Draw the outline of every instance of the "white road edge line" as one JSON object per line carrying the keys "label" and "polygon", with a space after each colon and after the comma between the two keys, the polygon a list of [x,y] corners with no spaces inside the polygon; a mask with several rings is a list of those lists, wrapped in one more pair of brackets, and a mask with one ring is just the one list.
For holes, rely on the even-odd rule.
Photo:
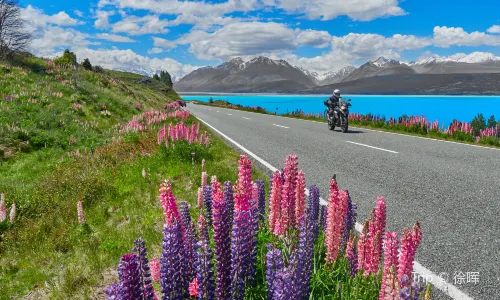
{"label": "white road edge line", "polygon": [[[460,145],[486,149],[500,151],[500,148],[495,148],[477,145],[463,143],[443,140],[425,137],[410,135],[399,133],[383,131],[353,126],[348,126],[351,128],[356,128],[360,129],[374,132],[390,134],[403,136],[407,137],[423,139],[440,142],[449,143]],[[302,121],[311,122],[322,124],[326,124],[325,122],[321,122],[312,120],[307,120],[303,119],[286,117],[277,115],[264,114],[247,111],[243,111],[241,112],[250,113],[264,115],[272,117],[278,117],[282,118]],[[191,104],[199,106],[204,106],[192,103]],[[234,110],[236,109],[232,109],[230,110]]]}
{"label": "white road edge line", "polygon": [[287,128],[290,128],[285,126],[275,124],[271,124],[274,126],[285,128],[289,129]]}
{"label": "white road edge line", "polygon": [[379,150],[388,152],[398,154],[398,152],[390,150],[385,149],[372,146],[364,144],[354,142],[350,141],[345,141],[348,143],[354,144],[367,147]]}
{"label": "white road edge line", "polygon": [[248,120],[250,120],[250,118],[245,117],[241,117]]}
{"label": "white road edge line", "polygon": [[[445,281],[440,277],[436,274],[426,268],[416,261],[414,261],[414,271],[418,274],[424,278],[428,279],[430,283],[440,290],[453,299],[458,300],[474,300],[472,298],[460,290],[452,284]],[[220,131],[214,127],[198,117],[195,117],[227,140],[251,156],[260,163],[269,169],[273,172],[279,170],[255,154]],[[358,222],[356,222],[355,227],[360,234],[362,230],[362,225]],[[324,199],[320,198],[321,205],[327,205],[327,203]],[[306,195],[309,195],[309,191],[306,187]]]}
{"label": "white road edge line", "polygon": [[227,115],[231,116],[233,114],[227,113]]}

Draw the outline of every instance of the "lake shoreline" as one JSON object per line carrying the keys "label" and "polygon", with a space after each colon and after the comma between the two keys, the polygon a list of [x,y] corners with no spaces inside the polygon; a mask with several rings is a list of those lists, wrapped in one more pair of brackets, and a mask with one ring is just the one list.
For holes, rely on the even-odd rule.
{"label": "lake shoreline", "polygon": [[[316,97],[323,96],[328,97],[333,94],[322,94],[324,93],[313,94],[273,93],[234,93],[212,92],[177,92],[182,97],[183,95],[188,96],[274,96],[291,97],[289,96],[298,97]],[[490,95],[475,95],[471,94],[457,95],[435,95],[427,94],[423,95],[419,94],[401,94],[403,95],[395,94],[343,94],[344,97],[348,96],[357,97],[444,97],[442,98],[448,97],[453,98],[457,97],[464,98],[473,98],[477,97],[492,98],[500,98],[500,94]]]}

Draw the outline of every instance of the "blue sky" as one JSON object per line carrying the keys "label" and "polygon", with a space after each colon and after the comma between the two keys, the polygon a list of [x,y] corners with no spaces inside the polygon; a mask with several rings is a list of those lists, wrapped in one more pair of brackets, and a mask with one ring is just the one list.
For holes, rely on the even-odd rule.
{"label": "blue sky", "polygon": [[107,68],[138,69],[148,72],[164,69],[179,77],[199,67],[218,64],[238,55],[246,60],[259,55],[286,60],[293,64],[321,74],[348,65],[358,65],[381,56],[406,61],[416,60],[434,56],[446,57],[460,53],[487,52],[500,57],[500,2],[496,0],[479,0],[474,2],[463,0],[405,0],[215,0],[211,1],[149,0],[113,0],[77,1],[20,0],[24,15],[35,36],[30,50],[38,55],[51,57],[60,54],[66,47],[76,52],[79,58],[88,57],[93,64],[100,64]]}

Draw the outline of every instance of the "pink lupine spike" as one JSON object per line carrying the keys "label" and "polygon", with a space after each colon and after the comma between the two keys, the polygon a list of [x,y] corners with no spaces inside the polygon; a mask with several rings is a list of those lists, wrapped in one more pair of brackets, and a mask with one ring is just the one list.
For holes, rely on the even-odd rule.
{"label": "pink lupine spike", "polygon": [[296,224],[300,224],[300,220],[303,215],[304,215],[305,211],[305,197],[306,199],[305,190],[306,186],[304,173],[301,171],[298,172],[296,191],[296,211],[295,215],[296,219]]}
{"label": "pink lupine spike", "polygon": [[7,216],[7,214],[5,202],[5,197],[3,193],[0,196],[0,222],[4,222],[6,220]]}
{"label": "pink lupine spike", "polygon": [[252,177],[251,179],[252,171],[252,166],[251,162],[248,158],[248,155],[240,155],[239,164],[239,171],[237,183],[235,188],[235,192],[234,203],[235,201],[234,211],[237,212],[248,211],[250,207],[249,206],[249,202],[252,196],[252,183],[251,185]]}
{"label": "pink lupine spike", "polygon": [[382,239],[385,234],[386,226],[386,202],[384,198],[382,197],[378,197],[376,202],[375,215],[376,227],[376,231],[380,233],[380,238],[378,242],[379,247],[378,249],[378,253],[382,255],[382,251],[383,241]]}
{"label": "pink lupine spike", "polygon": [[157,258],[153,258],[150,262],[150,264],[151,276],[154,282],[159,282],[160,280],[160,264],[158,259]]}
{"label": "pink lupine spike", "polygon": [[83,212],[83,207],[82,202],[80,199],[77,203],[77,211],[78,219],[79,223],[83,223],[85,222]]}
{"label": "pink lupine spike", "polygon": [[269,228],[274,231],[276,224],[280,218],[281,205],[282,185],[282,180],[279,171],[276,171],[273,175],[272,182],[270,198],[269,203],[270,201],[269,214]]}
{"label": "pink lupine spike", "polygon": [[366,221],[363,227],[361,236],[360,237],[358,241],[358,269],[361,270],[366,271],[366,261],[367,257],[371,251],[370,249],[369,236],[369,221]]}
{"label": "pink lupine spike", "polygon": [[[413,267],[413,262],[411,258],[413,249],[413,243],[412,234],[409,229],[405,229],[402,236],[401,243],[401,247],[398,259],[398,267],[397,274],[399,281],[405,275],[411,278],[411,274]],[[405,287],[402,284],[401,287]]]}
{"label": "pink lupine spike", "polygon": [[161,184],[160,190],[160,198],[162,205],[165,217],[165,221],[167,225],[171,225],[173,222],[175,220],[180,223],[181,229],[184,235],[184,229],[183,225],[178,209],[176,201],[172,193],[172,188],[169,180]]}
{"label": "pink lupine spike", "polygon": [[382,285],[379,296],[379,300],[384,300],[388,295],[386,294],[387,284],[389,283],[387,279],[392,268],[397,266],[398,260],[398,241],[396,232],[387,232],[384,242],[384,264],[382,281]]}
{"label": "pink lupine spike", "polygon": [[205,164],[205,159],[202,159],[202,165],[201,163],[202,169],[203,170],[204,170]]}
{"label": "pink lupine spike", "polygon": [[346,191],[339,191],[336,183],[333,178],[330,183],[330,195],[328,205],[327,223],[325,244],[327,248],[326,263],[333,263],[337,258],[341,242],[344,226],[345,218],[347,211],[348,196]]}
{"label": "pink lupine spike", "polygon": [[11,210],[9,216],[10,218],[9,222],[12,223],[15,221],[16,211],[16,206],[15,202],[14,202],[11,207]]}
{"label": "pink lupine spike", "polygon": [[198,208],[203,208],[203,188],[201,187],[199,188],[198,189],[197,199],[198,201]]}
{"label": "pink lupine spike", "polygon": [[206,172],[202,172],[201,183],[201,187],[203,187],[207,185],[207,176],[208,176]]}

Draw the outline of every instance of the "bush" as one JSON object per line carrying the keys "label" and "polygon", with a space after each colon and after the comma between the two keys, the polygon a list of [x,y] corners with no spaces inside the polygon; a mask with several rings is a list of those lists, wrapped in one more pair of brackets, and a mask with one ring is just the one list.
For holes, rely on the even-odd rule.
{"label": "bush", "polygon": [[104,70],[101,66],[97,65],[98,66],[94,66],[93,69],[96,73],[102,73],[100,74],[104,73]]}
{"label": "bush", "polygon": [[89,70],[90,71],[92,70],[92,66],[88,58],[85,58],[85,59],[82,64],[82,65],[85,70]]}
{"label": "bush", "polygon": [[67,49],[66,49],[63,54],[63,56],[54,60],[54,63],[61,65],[77,65],[77,58],[75,54]]}

